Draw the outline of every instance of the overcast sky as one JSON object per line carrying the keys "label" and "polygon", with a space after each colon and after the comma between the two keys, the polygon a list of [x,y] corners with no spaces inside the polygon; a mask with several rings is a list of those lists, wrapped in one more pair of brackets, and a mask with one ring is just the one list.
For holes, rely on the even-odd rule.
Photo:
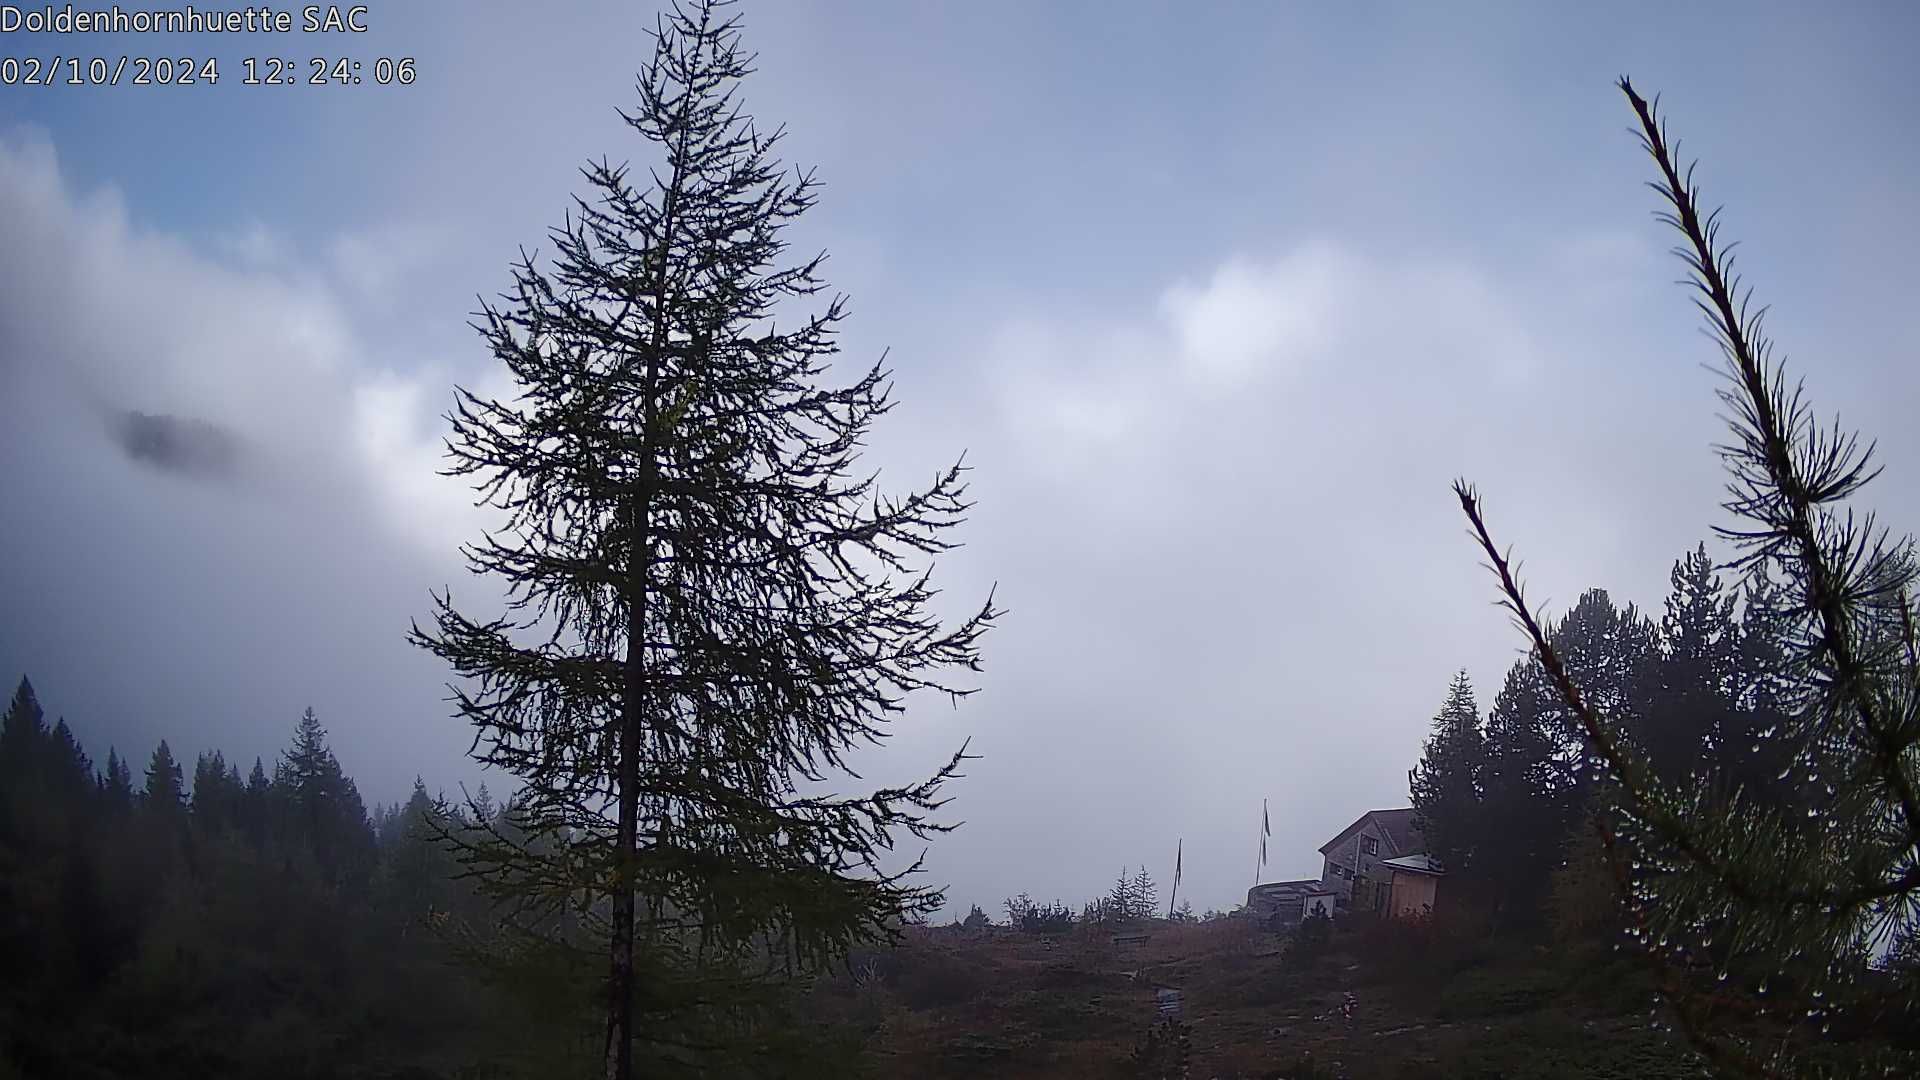
{"label": "overcast sky", "polygon": [[[890,347],[901,407],[876,433],[871,457],[902,487],[966,449],[979,509],[937,575],[958,612],[996,583],[1009,616],[987,640],[984,692],[958,709],[924,701],[866,775],[880,783],[922,774],[969,736],[978,754],[949,809],[966,827],[934,844],[928,865],[961,910],[1021,891],[1077,904],[1144,859],[1164,882],[1184,838],[1187,895],[1198,908],[1239,903],[1253,878],[1260,800],[1272,803],[1271,880],[1318,873],[1317,847],[1365,809],[1406,804],[1406,775],[1454,670],[1467,669],[1485,707],[1518,652],[1447,486],[1462,474],[1481,485],[1496,535],[1524,557],[1534,597],[1560,612],[1589,584],[1657,608],[1671,561],[1720,523],[1712,345],[1697,332],[1614,77],[1660,92],[1773,317],[1773,330],[1820,403],[1878,436],[1888,469],[1875,501],[1898,529],[1913,527],[1920,456],[1910,257],[1920,246],[1916,17],[1908,6],[1592,5],[1553,16],[1537,5],[766,4],[743,8],[761,67],[743,91],[750,112],[789,126],[788,160],[817,166],[827,186],[795,245],[830,250],[829,281],[852,296],[845,364],[864,365]],[[454,553],[475,525],[462,487],[433,475],[453,383],[499,384],[466,317],[558,219],[588,157],[646,158],[616,117],[646,51],[647,5],[406,4],[371,6],[367,33],[145,38],[0,35],[0,55],[220,55],[218,86],[0,88],[0,676],[27,673],[98,760],[112,743],[139,766],[156,741],[269,761],[311,704],[370,803],[476,779],[436,661],[402,641],[432,586],[476,596]],[[415,57],[414,86],[242,86],[240,57]]]}

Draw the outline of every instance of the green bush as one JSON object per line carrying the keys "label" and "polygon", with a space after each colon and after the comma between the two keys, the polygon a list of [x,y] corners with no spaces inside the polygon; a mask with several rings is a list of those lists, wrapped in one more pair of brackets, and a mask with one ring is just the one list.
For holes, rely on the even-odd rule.
{"label": "green bush", "polygon": [[1311,968],[1326,955],[1330,948],[1333,922],[1324,912],[1317,910],[1294,927],[1290,934],[1287,954],[1294,967],[1304,969]]}

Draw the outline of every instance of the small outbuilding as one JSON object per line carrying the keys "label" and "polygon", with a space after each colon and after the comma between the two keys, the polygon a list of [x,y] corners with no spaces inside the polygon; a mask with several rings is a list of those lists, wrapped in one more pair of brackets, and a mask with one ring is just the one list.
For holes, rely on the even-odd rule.
{"label": "small outbuilding", "polygon": [[1316,879],[1297,880],[1257,884],[1248,891],[1245,910],[1254,917],[1270,921],[1278,925],[1289,925],[1299,922],[1307,911],[1306,897],[1324,893],[1321,882]]}
{"label": "small outbuilding", "polygon": [[1424,852],[1383,860],[1378,865],[1389,873],[1389,881],[1387,913],[1392,917],[1399,918],[1430,915],[1434,909],[1440,880],[1444,875],[1444,871],[1437,861]]}

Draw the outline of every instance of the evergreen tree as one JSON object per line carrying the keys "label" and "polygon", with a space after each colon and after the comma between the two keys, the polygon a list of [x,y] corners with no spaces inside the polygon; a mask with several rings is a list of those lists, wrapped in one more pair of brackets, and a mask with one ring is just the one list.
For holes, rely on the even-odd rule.
{"label": "evergreen tree", "polygon": [[277,764],[275,781],[296,789],[305,788],[317,796],[342,773],[328,746],[326,732],[312,707],[307,707],[297,722],[292,742]]}
{"label": "evergreen tree", "polygon": [[191,806],[196,825],[211,832],[227,828],[238,823],[241,810],[240,803],[243,792],[237,773],[229,768],[222,753],[217,751],[203,753],[196,759]]}
{"label": "evergreen tree", "polygon": [[124,760],[118,757],[117,753],[111,746],[105,772],[101,782],[102,789],[110,806],[117,808],[125,808],[132,805],[133,791],[129,769]]}
{"label": "evergreen tree", "polygon": [[387,844],[386,871],[388,884],[400,909],[416,917],[446,906],[454,866],[436,841],[440,831],[436,819],[439,809],[420,778],[416,777],[410,797],[395,813],[391,837]]}
{"label": "evergreen tree", "polygon": [[250,814],[263,813],[265,804],[271,789],[272,783],[261,758],[256,757],[256,761],[248,776],[245,788],[245,794]]}
{"label": "evergreen tree", "polygon": [[310,706],[297,723],[292,744],[277,764],[272,788],[285,815],[282,823],[288,841],[311,850],[325,874],[334,881],[364,873],[370,868],[372,837],[364,806],[354,782],[347,777],[327,743],[327,733]]}
{"label": "evergreen tree", "polygon": [[[1570,830],[1596,808],[1592,779],[1597,765],[1580,739],[1576,721],[1538,663],[1526,657],[1512,667],[1485,724],[1485,756],[1480,772],[1480,823],[1467,831],[1473,859],[1453,886],[1458,896],[1483,891],[1500,918],[1524,926],[1535,926],[1548,916],[1555,870],[1561,866]],[[1603,588],[1586,589],[1566,616],[1553,626],[1549,635],[1572,669],[1596,688],[1596,699],[1629,730],[1644,731],[1648,713],[1647,696],[1659,654],[1656,630],[1632,605],[1617,607]],[[1450,847],[1463,842],[1447,835],[1444,822],[1439,839]]]}
{"label": "evergreen tree", "polygon": [[47,779],[42,763],[48,756],[49,741],[42,710],[31,682],[23,675],[0,724],[0,839],[14,839],[24,844],[43,841],[45,829],[39,820],[47,795]]}
{"label": "evergreen tree", "polygon": [[[1682,233],[1697,303],[1722,348],[1729,384],[1722,392],[1733,437],[1720,449],[1731,477],[1725,509],[1743,520],[1722,533],[1745,550],[1742,562],[1780,583],[1775,610],[1757,616],[1780,629],[1779,727],[1758,736],[1779,748],[1802,784],[1793,807],[1767,802],[1745,785],[1667,780],[1648,762],[1620,717],[1596,703],[1540,625],[1488,530],[1477,496],[1463,482],[1455,488],[1508,605],[1557,695],[1575,717],[1586,752],[1603,766],[1618,813],[1596,813],[1591,822],[1679,1024],[1719,1073],[1747,1076],[1912,1075],[1920,1058],[1870,1042],[1808,1047],[1839,1016],[1862,1029],[1907,1014],[1920,991],[1911,975],[1871,971],[1875,950],[1910,926],[1920,902],[1920,776],[1920,660],[1913,595],[1919,574],[1910,540],[1893,538],[1846,505],[1874,475],[1869,448],[1839,428],[1821,427],[1762,332],[1761,313],[1733,275],[1716,213],[1703,213],[1689,165],[1676,161],[1656,109],[1621,80],[1659,174],[1665,219]],[[1727,1020],[1756,1010],[1779,1020],[1771,1032]],[[1730,994],[1748,984],[1754,996],[1730,1008]]]}
{"label": "evergreen tree", "polygon": [[[472,620],[438,595],[433,629],[412,635],[462,675],[457,713],[477,728],[480,760],[520,777],[532,831],[574,837],[563,857],[542,858],[476,837],[465,856],[514,871],[508,897],[533,908],[602,897],[607,1076],[628,1078],[635,1046],[667,1031],[669,971],[718,970],[762,952],[802,966],[833,958],[940,900],[879,861],[897,832],[924,835],[961,754],[927,781],[858,798],[824,797],[814,782],[843,772],[844,754],[879,737],[908,694],[925,687],[961,694],[948,672],[978,668],[977,640],[994,614],[990,604],[950,629],[926,611],[934,592],[917,560],[938,554],[968,506],[959,464],[906,498],[884,499],[855,461],[874,421],[889,409],[887,374],[878,364],[846,386],[825,385],[844,303],[801,311],[822,289],[818,257],[785,264],[783,229],[815,202],[815,180],[786,172],[772,156],[780,134],[754,127],[734,96],[749,67],[733,21],[703,2],[665,16],[627,125],[659,155],[653,170],[599,163],[582,170],[591,191],[553,234],[554,266],[522,260],[510,295],[482,311],[478,330],[517,384],[507,402],[462,391],[451,419],[451,473],[473,477],[506,523],[467,550],[472,570],[504,581],[511,594],[509,618]],[[636,955],[660,969],[650,976],[651,1031],[636,1026]]]}
{"label": "evergreen tree", "polygon": [[1710,751],[1716,780],[1728,795],[1738,791],[1744,799],[1779,810],[1793,801],[1793,745],[1781,735],[1786,731],[1796,692],[1789,662],[1795,630],[1792,602],[1781,584],[1768,575],[1764,561],[1749,566],[1741,586],[1742,608],[1734,653],[1734,671],[1730,693],[1733,705]]}
{"label": "evergreen tree", "polygon": [[485,825],[493,821],[497,813],[497,809],[486,784],[482,782],[479,786],[476,794],[472,800],[470,807],[475,825]]}
{"label": "evergreen tree", "polygon": [[93,764],[74,737],[63,717],[56,724],[49,737],[50,759],[48,763],[56,789],[62,796],[71,798],[90,787],[94,776]]}
{"label": "evergreen tree", "polygon": [[1669,782],[1677,782],[1695,773],[1708,751],[1734,733],[1734,691],[1739,640],[1734,613],[1735,596],[1724,589],[1703,543],[1675,564],[1671,574],[1672,589],[1660,627],[1661,649],[1648,690],[1645,722],[1636,730],[1637,741],[1650,764]]}
{"label": "evergreen tree", "polygon": [[[1592,686],[1592,703],[1629,731],[1645,732],[1648,726],[1646,690],[1653,678],[1659,654],[1657,629],[1632,606],[1617,607],[1605,589],[1593,588],[1585,591],[1552,632],[1552,639],[1569,670],[1587,686]],[[1570,792],[1580,789],[1596,763],[1581,740],[1577,720],[1557,694],[1548,691],[1542,697],[1555,716],[1555,733]],[[1570,797],[1578,801],[1586,797],[1582,789]]]}
{"label": "evergreen tree", "polygon": [[1472,864],[1463,880],[1485,889],[1496,916],[1527,925],[1541,916],[1550,872],[1556,864],[1574,807],[1573,779],[1562,753],[1560,709],[1539,665],[1523,660],[1512,667],[1486,719],[1487,756],[1482,774],[1482,794],[1480,823],[1471,833]]}
{"label": "evergreen tree", "polygon": [[245,784],[240,800],[243,828],[248,837],[256,844],[264,843],[273,828],[272,782],[261,758],[257,756]]}
{"label": "evergreen tree", "polygon": [[32,773],[47,734],[42,709],[29,679],[23,675],[16,689],[4,718],[0,720],[0,777],[10,780]]}
{"label": "evergreen tree", "polygon": [[1409,774],[1410,796],[1429,854],[1457,873],[1468,869],[1481,825],[1482,778],[1487,766],[1488,750],[1470,680],[1464,670],[1455,675],[1446,700],[1433,722],[1433,732],[1425,744],[1423,758]]}
{"label": "evergreen tree", "polygon": [[1129,873],[1128,868],[1123,868],[1104,900],[1104,910],[1109,919],[1119,921],[1133,918],[1138,907],[1135,891],[1135,876]]}
{"label": "evergreen tree", "polygon": [[181,809],[185,797],[182,769],[175,759],[166,741],[162,739],[152,755],[145,774],[144,803],[149,809],[170,814]]}
{"label": "evergreen tree", "polygon": [[1129,917],[1137,919],[1149,919],[1154,917],[1157,912],[1157,886],[1144,863],[1133,877],[1129,892],[1130,908],[1128,912]]}
{"label": "evergreen tree", "polygon": [[1023,927],[1030,913],[1036,910],[1037,906],[1026,891],[1003,900],[1003,907],[1007,914],[1007,925],[1018,928]]}

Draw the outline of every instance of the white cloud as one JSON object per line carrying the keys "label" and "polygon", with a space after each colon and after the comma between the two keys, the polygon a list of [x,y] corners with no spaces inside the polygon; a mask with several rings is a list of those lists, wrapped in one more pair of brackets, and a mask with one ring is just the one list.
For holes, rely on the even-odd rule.
{"label": "white cloud", "polygon": [[238,264],[262,270],[283,270],[291,261],[292,257],[287,237],[260,220],[251,220],[215,236],[215,250],[232,259]]}
{"label": "white cloud", "polygon": [[357,382],[353,392],[352,427],[364,467],[379,480],[374,490],[383,508],[401,533],[429,553],[443,555],[476,536],[487,519],[475,507],[468,483],[439,475],[446,462],[442,450],[443,423],[434,404],[447,398],[440,383],[429,389],[429,379],[384,372]]}
{"label": "white cloud", "polygon": [[1203,284],[1179,283],[1162,296],[1159,308],[1171,327],[1181,362],[1197,381],[1227,390],[1311,364],[1315,354],[1326,346],[1338,304],[1348,296],[1357,268],[1346,253],[1329,244],[1311,244],[1268,262],[1236,257],[1219,266]]}
{"label": "white cloud", "polygon": [[[1248,833],[1233,830],[1271,796],[1275,809],[1274,874],[1310,873],[1312,848],[1364,808],[1403,804],[1407,770],[1454,670],[1467,666],[1487,704],[1516,653],[1448,486],[1461,475],[1483,484],[1502,536],[1530,556],[1540,597],[1565,603],[1591,583],[1657,603],[1667,561],[1705,533],[1715,464],[1698,444],[1711,404],[1704,379],[1685,421],[1620,440],[1606,418],[1625,403],[1653,404],[1614,356],[1639,344],[1608,309],[1570,311],[1554,297],[1560,282],[1528,279],[1455,258],[1387,258],[1325,239],[1222,260],[1213,271],[1154,291],[1159,301],[1101,316],[1027,317],[990,333],[991,348],[956,347],[993,358],[980,400],[954,403],[940,431],[976,447],[978,511],[948,591],[969,597],[991,577],[1012,614],[987,643],[987,696],[905,741],[932,754],[968,732],[982,753],[954,804],[970,827],[934,848],[935,873],[965,885],[958,906],[1020,891],[1077,896],[1184,835],[1195,904],[1227,903],[1246,887]],[[1038,827],[1075,841],[1026,858],[997,839]],[[1624,269],[1593,266],[1585,283],[1611,289]],[[1650,503],[1670,508],[1647,522]]]}
{"label": "white cloud", "polygon": [[[465,733],[438,700],[444,669],[402,642],[408,619],[427,610],[427,589],[460,577],[455,548],[477,521],[460,481],[438,477],[440,422],[452,379],[444,368],[392,369],[328,267],[283,260],[264,232],[239,245],[199,245],[135,224],[112,189],[72,192],[47,141],[29,135],[0,140],[0,250],[15,256],[0,262],[0,397],[10,404],[0,443],[7,460],[33,464],[10,475],[8,558],[0,563],[0,585],[19,616],[0,629],[0,660],[33,673],[96,741],[148,747],[160,737],[271,757],[304,704],[316,706],[371,799],[400,793],[418,770],[449,780],[460,775]],[[234,470],[171,471],[124,454],[113,434],[127,410],[213,424],[238,446]]]}
{"label": "white cloud", "polygon": [[29,135],[0,142],[0,215],[9,223],[1,240],[9,250],[37,253],[7,266],[13,375],[47,407],[134,410],[205,420],[236,434],[250,451],[247,473],[283,499],[314,491],[364,500],[381,510],[387,527],[442,554],[451,547],[450,531],[471,523],[460,484],[433,476],[440,449],[438,420],[452,383],[443,370],[403,375],[369,362],[374,351],[329,269],[281,262],[284,242],[259,225],[236,231],[232,243],[214,246],[232,261],[131,223],[117,194],[109,187],[83,195],[69,194],[54,151],[44,138]]}
{"label": "white cloud", "polygon": [[444,230],[429,223],[403,222],[356,230],[334,239],[328,252],[330,268],[354,301],[387,310],[408,296],[410,279],[432,272],[446,248],[448,238]]}

